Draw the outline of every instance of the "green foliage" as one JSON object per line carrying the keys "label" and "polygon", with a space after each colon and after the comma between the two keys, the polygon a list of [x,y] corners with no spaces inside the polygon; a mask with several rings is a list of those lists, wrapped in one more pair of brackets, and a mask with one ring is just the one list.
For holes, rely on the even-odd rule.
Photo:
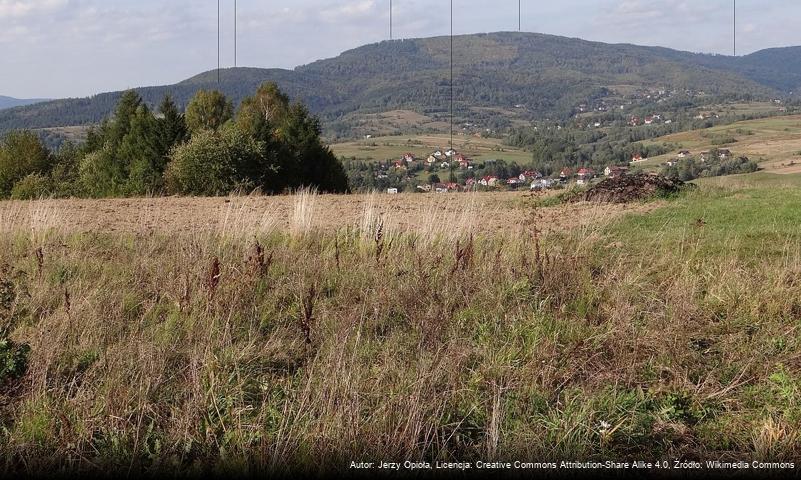
{"label": "green foliage", "polygon": [[19,181],[15,184],[11,192],[11,199],[24,200],[35,199],[47,197],[51,195],[53,188],[52,183],[49,176],[38,173],[32,173]]}
{"label": "green foliage", "polygon": [[0,386],[10,380],[18,379],[24,375],[27,369],[28,363],[28,356],[30,352],[30,346],[26,344],[18,344],[8,338],[8,332],[4,330],[0,332]]}
{"label": "green foliage", "polygon": [[49,167],[51,161],[50,154],[37,135],[31,132],[21,131],[15,131],[4,136],[0,142],[0,198],[9,196],[16,182],[31,174],[45,172]]}
{"label": "green foliage", "polygon": [[687,181],[707,177],[714,177],[737,174],[750,173],[756,172],[759,168],[757,163],[745,157],[732,158],[720,160],[718,150],[712,150],[705,161],[701,161],[691,158],[679,160],[674,165],[663,167],[661,173],[667,177]]}
{"label": "green foliage", "polygon": [[[347,176],[340,162],[321,141],[319,121],[302,104],[292,104],[275,84],[265,84],[257,90],[256,96],[244,102],[235,122],[231,122],[231,103],[218,92],[200,92],[191,103],[185,119],[169,96],[164,98],[159,108],[159,117],[155,116],[134,91],[123,94],[114,116],[89,132],[86,143],[80,147],[65,142],[52,156],[33,133],[15,132],[6,137],[0,151],[0,196],[12,195],[16,198],[34,198],[45,195],[102,197],[137,196],[163,193],[168,186],[170,192],[201,195],[223,195],[237,189],[261,189],[266,192],[277,192],[311,185],[324,192],[342,192],[348,189]],[[25,160],[12,162],[12,157]]]}
{"label": "green foliage", "polygon": [[265,155],[264,144],[246,135],[235,125],[229,125],[217,131],[203,130],[195,133],[189,142],[176,148],[172,155],[172,160],[167,169],[165,176],[168,191],[174,193],[200,195],[225,195],[237,189],[252,189],[258,186],[257,179],[251,176],[263,162]]}
{"label": "green foliage", "polygon": [[217,130],[233,117],[233,107],[230,101],[220,92],[216,90],[209,91],[200,90],[189,103],[186,110],[186,123],[189,130],[194,133],[203,130]]}

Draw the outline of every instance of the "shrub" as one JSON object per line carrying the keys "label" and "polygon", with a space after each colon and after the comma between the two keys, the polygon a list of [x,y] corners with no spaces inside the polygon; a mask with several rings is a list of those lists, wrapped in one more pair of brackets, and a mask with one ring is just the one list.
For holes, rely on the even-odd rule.
{"label": "shrub", "polygon": [[170,193],[200,195],[224,195],[238,189],[253,189],[261,184],[259,176],[265,173],[264,145],[245,134],[235,125],[229,125],[218,131],[202,131],[195,133],[188,143],[176,147],[171,156],[171,161],[165,173],[165,184]]}
{"label": "shrub", "polygon": [[10,380],[18,379],[23,376],[27,369],[30,346],[26,344],[18,344],[9,339],[5,331],[0,331],[0,385]]}
{"label": "shrub", "polygon": [[33,173],[25,177],[15,184],[11,192],[11,198],[18,200],[27,200],[40,198],[50,196],[52,191],[52,181],[48,176],[37,173]]}

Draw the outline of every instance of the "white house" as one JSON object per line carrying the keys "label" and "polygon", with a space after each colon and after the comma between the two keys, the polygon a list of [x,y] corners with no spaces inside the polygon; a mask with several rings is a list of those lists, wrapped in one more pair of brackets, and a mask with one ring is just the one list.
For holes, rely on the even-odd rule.
{"label": "white house", "polygon": [[399,193],[399,192],[398,188],[389,188],[387,191],[388,194],[395,195]]}

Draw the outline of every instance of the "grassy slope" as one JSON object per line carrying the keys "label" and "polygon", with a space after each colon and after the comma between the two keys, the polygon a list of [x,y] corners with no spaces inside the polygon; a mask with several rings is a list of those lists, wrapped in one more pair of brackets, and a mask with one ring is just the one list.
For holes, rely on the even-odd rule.
{"label": "grassy slope", "polygon": [[[568,233],[534,236],[497,234],[445,242],[407,235],[382,239],[374,230],[305,235],[260,234],[265,258],[253,253],[251,237],[47,233],[39,230],[3,234],[0,241],[1,278],[17,293],[5,317],[14,324],[12,339],[32,346],[28,374],[0,389],[0,447],[8,469],[40,470],[71,461],[70,468],[130,468],[181,469],[226,465],[230,469],[346,466],[345,459],[410,458],[447,459],[585,459],[728,458],[797,459],[801,457],[801,272],[799,192],[789,189],[704,187],[648,214]],[[221,264],[219,283],[209,273],[215,256]],[[45,254],[40,267],[33,252],[39,245]]]}
{"label": "grassy slope", "polygon": [[[796,173],[801,172],[797,165],[789,166],[790,162],[801,163],[801,116],[792,115],[745,121],[706,129],[680,133],[654,139],[651,143],[660,144],[664,142],[680,144],[681,148],[689,150],[695,155],[713,148],[728,148],[736,155],[744,155],[761,162],[760,166],[768,172],[781,173]],[[667,161],[674,159],[677,151],[669,154],[653,158],[639,164],[645,167],[655,168]],[[719,140],[732,137],[735,141],[730,143],[715,144],[716,139]]]}
{"label": "grassy slope", "polygon": [[[425,135],[376,137],[369,139],[335,144],[331,147],[337,156],[352,157],[361,160],[375,161],[398,160],[404,153],[409,152],[424,160],[437,149],[444,151],[449,148],[450,136],[442,134],[429,134]],[[480,138],[471,136],[457,135],[454,139],[454,148],[460,152],[477,161],[482,161],[490,159],[500,159],[522,163],[527,163],[531,161],[531,154],[513,147],[502,144],[502,140],[490,138]]]}

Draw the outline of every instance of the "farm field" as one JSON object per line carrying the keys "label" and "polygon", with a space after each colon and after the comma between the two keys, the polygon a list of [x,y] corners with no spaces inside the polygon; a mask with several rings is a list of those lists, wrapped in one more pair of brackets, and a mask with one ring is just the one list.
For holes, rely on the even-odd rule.
{"label": "farm field", "polygon": [[71,233],[188,234],[199,233],[252,234],[276,230],[287,232],[308,229],[330,232],[363,228],[366,215],[370,221],[381,219],[385,233],[413,233],[427,236],[443,234],[454,238],[467,232],[478,234],[520,234],[529,230],[536,224],[539,229],[562,231],[604,223],[634,211],[648,211],[658,206],[658,202],[634,205],[609,205],[569,204],[537,210],[533,215],[532,205],[545,203],[552,193],[506,192],[452,194],[407,194],[393,195],[377,194],[309,196],[309,204],[298,205],[298,196],[237,196],[218,198],[183,198],[179,197],[134,199],[6,201],[0,203],[0,232],[31,228],[35,230],[53,228]]}
{"label": "farm field", "polygon": [[801,456],[801,198],[797,188],[757,182],[722,186],[704,184],[668,199],[613,206],[581,203],[538,208],[548,202],[527,193],[480,194],[253,197],[0,202],[0,462],[0,472],[51,471],[220,474],[347,471],[350,462],[392,458],[528,461],[670,459],[797,461]]}
{"label": "farm field", "polygon": [[[445,150],[449,148],[450,136],[443,134],[424,134],[420,135],[411,135],[380,137],[342,143],[332,145],[331,148],[338,157],[354,158],[358,160],[377,161],[397,160],[406,152],[412,153],[419,158],[424,159],[437,149]],[[491,159],[513,161],[524,164],[531,162],[531,154],[522,150],[503,145],[501,139],[456,135],[454,139],[454,149],[476,161],[483,161]]]}
{"label": "farm field", "polygon": [[[655,139],[651,143],[675,143],[695,154],[715,148],[725,148],[731,150],[734,155],[744,155],[753,160],[760,162],[760,168],[767,172],[781,174],[801,173],[801,120],[801,116],[793,115],[738,122],[733,124],[669,135]],[[637,164],[647,168],[654,169],[667,161],[675,158],[677,151],[669,154],[651,158]]]}

